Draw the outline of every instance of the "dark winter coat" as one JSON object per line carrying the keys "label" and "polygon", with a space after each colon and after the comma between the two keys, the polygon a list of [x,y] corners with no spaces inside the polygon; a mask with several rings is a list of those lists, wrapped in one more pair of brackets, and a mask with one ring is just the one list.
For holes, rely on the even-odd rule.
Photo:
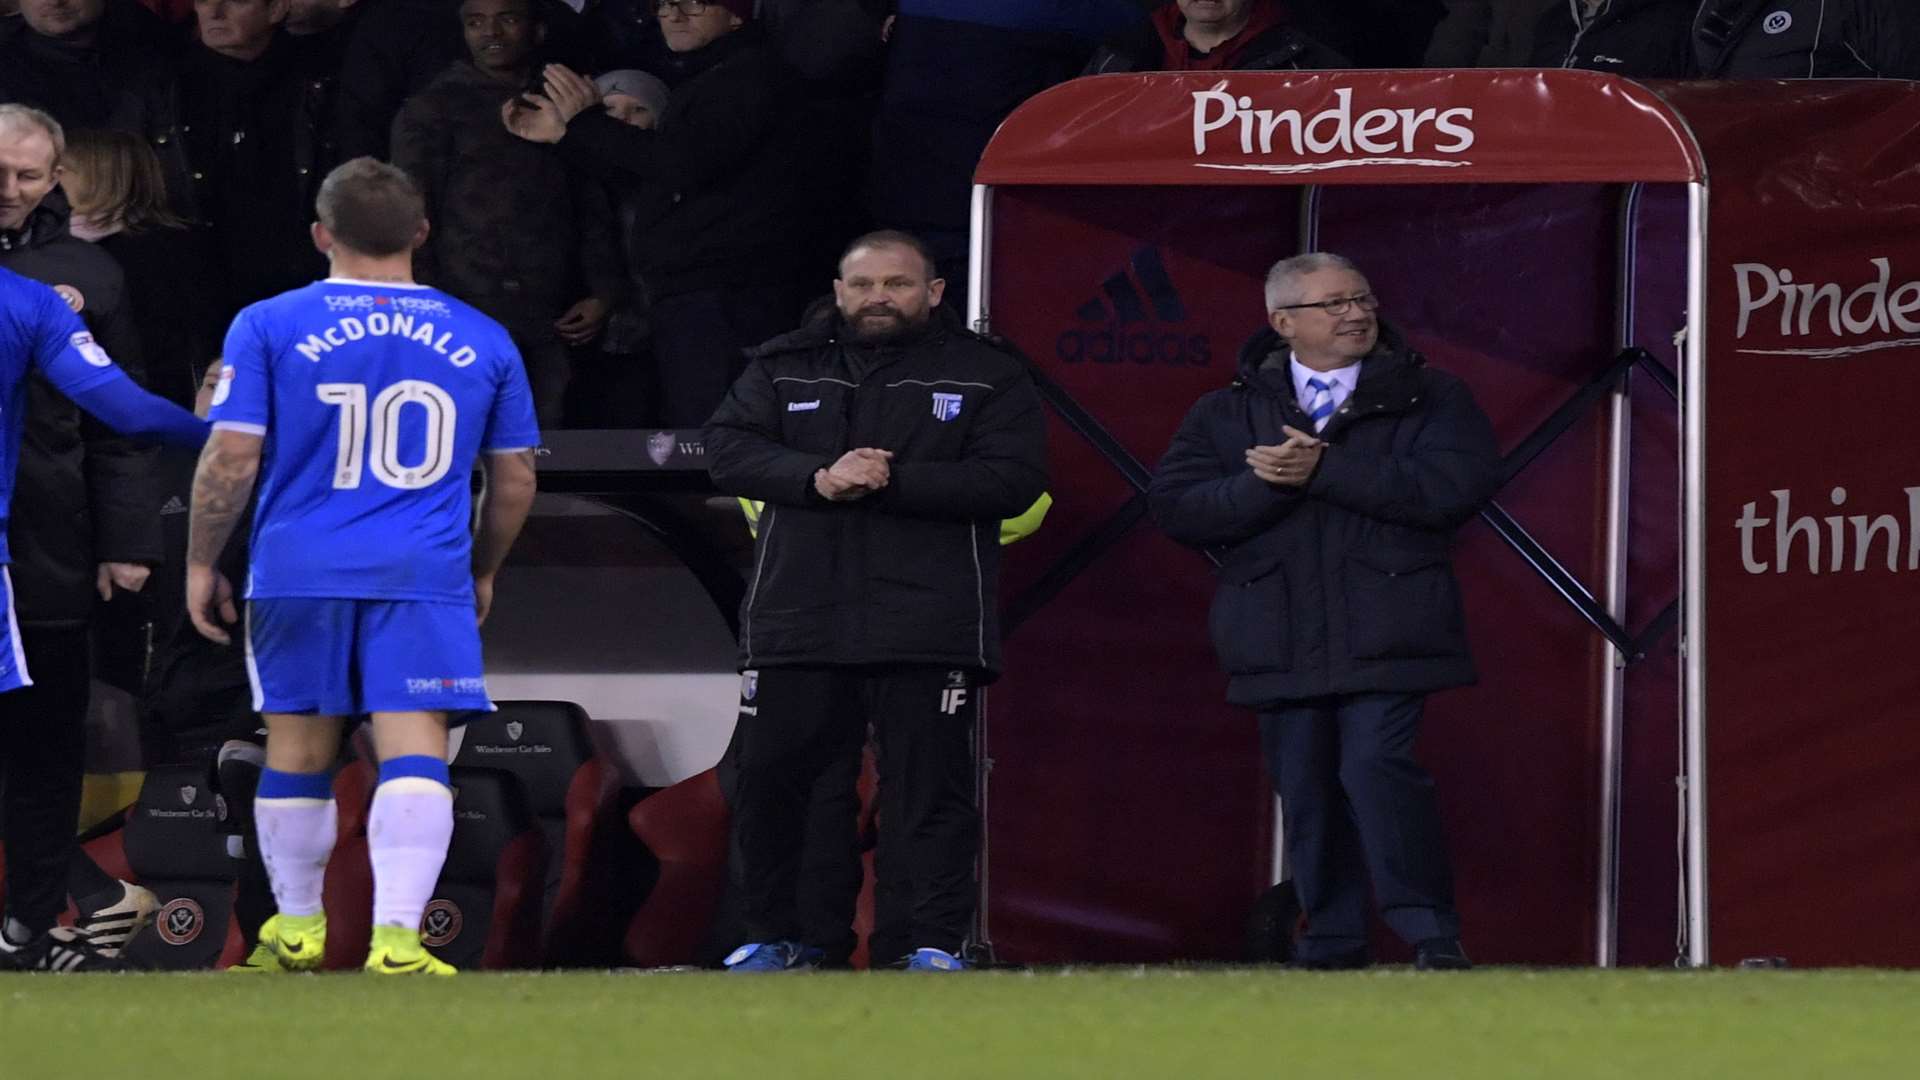
{"label": "dark winter coat", "polygon": [[903,3],[889,40],[880,102],[875,117],[872,174],[868,187],[875,224],[910,231],[930,245],[955,297],[965,293],[972,174],[990,137],[1013,109],[1035,94],[1082,72],[1096,42],[1140,16],[1121,5],[1097,20],[1103,6],[1076,0],[915,0]]}
{"label": "dark winter coat", "polygon": [[[15,608],[21,624],[83,626],[93,612],[95,571],[99,562],[155,563],[162,554],[153,512],[153,451],[114,434],[86,415],[36,373],[28,379],[27,415],[8,526]],[[0,266],[59,289],[64,295],[81,297],[80,313],[97,342],[136,380],[143,378],[140,349],[120,268],[102,250],[69,235],[69,209],[63,193],[55,188],[30,216],[19,233],[0,233]]]}
{"label": "dark winter coat", "polygon": [[603,181],[635,206],[633,247],[653,298],[745,285],[786,284],[795,279],[799,254],[787,235],[802,223],[808,196],[795,185],[797,147],[791,128],[793,79],[752,24],[681,57],[692,67],[686,80],[675,85],[654,130],[634,129],[594,109],[573,119],[558,147],[569,162]]}
{"label": "dark winter coat", "polygon": [[1704,0],[1693,22],[1693,45],[1697,74],[1712,78],[1920,78],[1920,11],[1911,0]]}
{"label": "dark winter coat", "polygon": [[[1276,5],[1256,10],[1255,18],[1240,35],[1216,48],[1213,54],[1227,53],[1216,66],[1225,70],[1266,71],[1302,69],[1333,69],[1351,66],[1345,57],[1308,34],[1297,22],[1284,16]],[[1085,70],[1086,75],[1184,69],[1173,60],[1172,52],[1184,45],[1176,40],[1185,21],[1171,2],[1156,11],[1150,21],[1110,40],[1097,51]]]}
{"label": "dark winter coat", "polygon": [[182,62],[180,114],[186,123],[183,134],[193,172],[196,216],[209,223],[226,272],[227,292],[222,312],[229,317],[244,305],[305,285],[326,273],[326,263],[311,244],[310,229],[318,187],[337,157],[330,139],[330,117],[336,86],[333,78],[295,66],[289,41],[279,34],[266,54],[253,61],[236,60],[196,46]]}
{"label": "dark winter coat", "polygon": [[[1026,511],[1046,489],[1045,432],[1040,400],[1022,362],[978,336],[938,321],[909,342],[878,348],[845,342],[837,313],[828,308],[801,329],[762,345],[711,421],[705,436],[712,479],[720,491],[765,502],[741,622],[741,668],[817,665],[908,664],[948,665],[996,675],[1001,666],[997,603],[1000,521]],[[875,494],[850,502],[829,502],[815,492],[814,474],[862,446],[893,451],[890,484]]]}
{"label": "dark winter coat", "polygon": [[445,290],[501,321],[551,320],[589,294],[618,304],[626,288],[610,204],[600,182],[567,164],[552,146],[520,140],[505,129],[499,116],[502,105],[520,91],[463,61],[449,68],[403,107],[394,124],[393,163],[406,170],[421,188],[433,229],[414,259],[418,280]]}
{"label": "dark winter coat", "polygon": [[1564,0],[1550,2],[1535,28],[1532,63],[1536,66],[1602,71],[1637,78],[1686,78],[1692,64],[1689,30],[1699,0],[1606,0],[1584,28],[1575,16],[1574,5]]}
{"label": "dark winter coat", "polygon": [[1285,348],[1270,329],[1247,344],[1233,385],[1202,397],[1187,415],[1157,469],[1150,491],[1152,515],[1163,531],[1181,543],[1217,551],[1223,561],[1208,621],[1213,643],[1228,676],[1230,702],[1254,707],[1327,695],[1369,692],[1422,692],[1469,683],[1475,678],[1449,552],[1454,533],[1494,491],[1499,456],[1490,424],[1461,380],[1424,366],[1422,358],[1387,335],[1363,362],[1357,387],[1319,436],[1330,444],[1305,489],[1276,488],[1257,478],[1243,461],[1248,447],[1284,443],[1283,425],[1311,432],[1311,421],[1297,403]]}

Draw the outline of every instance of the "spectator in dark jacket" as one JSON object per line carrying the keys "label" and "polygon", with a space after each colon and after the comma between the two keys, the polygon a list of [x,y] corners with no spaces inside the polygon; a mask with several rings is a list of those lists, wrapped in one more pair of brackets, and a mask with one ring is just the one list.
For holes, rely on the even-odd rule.
{"label": "spectator in dark jacket", "polygon": [[1698,0],[1555,0],[1548,5],[1534,31],[1533,66],[1594,70],[1640,78],[1685,78],[1692,66],[1689,30]]}
{"label": "spectator in dark jacket", "polygon": [[878,102],[885,52],[882,31],[890,5],[883,0],[760,0],[757,16],[781,58],[798,76],[794,124],[804,145],[818,150],[797,155],[797,181],[805,190],[832,194],[814,201],[815,212],[807,215],[808,233],[798,241],[807,245],[805,277],[814,281],[829,274],[849,237],[863,234],[873,228],[867,200],[845,196],[863,190],[871,164],[873,121]]}
{"label": "spectator in dark jacket", "polygon": [[1693,48],[1697,74],[1709,78],[1920,78],[1920,11],[1911,0],[1703,0],[1693,23]]}
{"label": "spectator in dark jacket", "polygon": [[546,93],[508,110],[507,122],[520,137],[558,144],[566,159],[603,179],[636,205],[633,245],[652,299],[652,329],[664,424],[679,427],[702,426],[744,364],[743,350],[796,325],[802,305],[798,276],[801,254],[790,235],[803,225],[808,196],[795,185],[797,142],[790,127],[792,78],[750,20],[751,0],[681,0],[663,9],[662,36],[679,57],[680,78],[653,130],[622,124],[594,107],[597,94],[592,84],[561,66],[547,69]]}
{"label": "spectator in dark jacket", "polygon": [[1277,0],[1170,0],[1153,12],[1149,24],[1100,48],[1086,68],[1088,74],[1145,71],[1273,70],[1339,68],[1349,66],[1344,57],[1306,34]]}
{"label": "spectator in dark jacket", "polygon": [[249,303],[310,283],[327,269],[309,237],[314,195],[335,156],[328,134],[335,80],[294,65],[289,40],[278,29],[286,14],[285,0],[194,0],[201,39],[184,60],[181,81],[188,158],[193,168],[197,212],[209,223],[222,260],[227,286],[221,313],[227,318]]}
{"label": "spectator in dark jacket", "polygon": [[66,128],[111,128],[143,136],[160,152],[176,207],[189,206],[188,169],[178,143],[178,119],[170,45],[176,34],[135,0],[23,0],[20,19],[0,22],[0,102],[15,101],[45,110]]}
{"label": "spectator in dark jacket", "polygon": [[1412,756],[1425,694],[1475,678],[1448,552],[1453,534],[1494,490],[1499,457],[1490,424],[1461,381],[1426,368],[1419,356],[1379,330],[1371,287],[1352,264],[1333,255],[1303,255],[1277,263],[1266,282],[1269,327],[1248,343],[1233,386],[1205,395],[1188,414],[1159,465],[1149,493],[1154,519],[1175,541],[1218,552],[1223,563],[1210,623],[1232,703],[1256,708],[1274,785],[1284,805],[1287,852],[1308,924],[1295,956],[1307,967],[1346,968],[1367,965],[1369,879],[1387,925],[1416,948],[1420,967],[1465,967],[1445,845],[1430,779]]}
{"label": "spectator in dark jacket", "polygon": [[[24,398],[27,417],[19,452],[8,532],[10,574],[19,633],[31,658],[33,685],[8,694],[14,723],[3,735],[11,751],[30,744],[39,766],[13,775],[12,783],[35,790],[8,790],[8,876],[17,891],[30,879],[65,894],[84,771],[85,719],[91,674],[88,628],[98,600],[141,590],[162,552],[152,504],[154,452],[114,435],[36,375],[29,377]],[[80,314],[97,342],[137,379],[141,355],[120,268],[98,248],[70,236],[65,195],[55,186],[64,153],[64,134],[49,116],[16,104],[0,105],[0,267],[51,286]]]}
{"label": "spectator in dark jacket", "polygon": [[310,73],[337,78],[344,64],[346,50],[355,28],[367,7],[358,0],[290,0],[284,30],[292,40],[295,62]]}
{"label": "spectator in dark jacket", "polygon": [[122,267],[151,390],[184,407],[192,408],[200,372],[219,353],[225,328],[221,315],[222,284],[219,258],[206,228],[183,220],[169,209],[158,160],[143,140],[122,131],[81,130],[70,134],[62,186],[73,207],[71,230],[76,237],[96,244]]}
{"label": "spectator in dark jacket", "polygon": [[[339,149],[339,161],[366,155],[386,161],[393,120],[406,99],[419,92],[448,66],[468,56],[457,15],[460,0],[365,0],[371,5],[354,27],[340,67],[340,94],[332,137]],[[587,53],[583,20],[564,0],[538,0],[540,16],[547,29],[541,51],[546,58],[574,64]]]}
{"label": "spectator in dark jacket", "polygon": [[868,186],[874,223],[918,235],[933,251],[941,273],[956,298],[966,295],[972,174],[991,135],[1014,108],[1038,92],[1081,73],[1096,43],[1142,19],[1135,0],[901,0],[889,41],[880,101],[875,115],[872,171]]}
{"label": "spectator in dark jacket", "polygon": [[835,284],[836,310],[761,347],[707,430],[714,483],[725,493],[764,502],[756,544],[756,581],[741,611],[742,698],[732,754],[737,770],[733,824],[749,943],[728,959],[735,971],[773,971],[813,965],[829,942],[807,940],[798,905],[801,866],[855,861],[852,815],[842,823],[839,852],[802,850],[827,839],[807,813],[816,777],[858,758],[871,723],[878,741],[881,875],[897,875],[879,887],[910,896],[907,939],[878,962],[908,961],[914,969],[955,970],[970,929],[978,835],[970,749],[978,689],[1002,668],[995,610],[999,521],[1024,512],[1045,489],[1045,428],[1039,397],[1019,359],[932,316],[944,293],[925,251],[912,237],[883,232],[854,241]]}
{"label": "spectator in dark jacket", "polygon": [[625,286],[607,197],[598,180],[570,167],[554,148],[516,138],[501,125],[501,107],[527,87],[543,25],[535,19],[530,0],[467,0],[457,9],[471,57],[448,68],[400,110],[392,137],[393,163],[409,172],[424,196],[431,229],[427,242],[415,251],[416,277],[472,304],[508,328],[526,364],[542,427],[559,427],[571,365],[569,347],[586,345],[600,333],[613,306],[624,298]]}

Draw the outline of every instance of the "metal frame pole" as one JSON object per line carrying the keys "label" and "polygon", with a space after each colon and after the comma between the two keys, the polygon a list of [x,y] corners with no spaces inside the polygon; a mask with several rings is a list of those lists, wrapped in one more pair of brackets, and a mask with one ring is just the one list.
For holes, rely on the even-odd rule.
{"label": "metal frame pole", "polygon": [[990,186],[977,184],[972,187],[969,256],[969,270],[966,317],[968,326],[978,333],[985,334],[990,333],[990,317],[987,307],[988,285],[992,236],[991,211],[993,190]]}
{"label": "metal frame pole", "polygon": [[[976,900],[972,931],[973,953],[990,965],[996,960],[990,929],[989,890],[989,780],[992,767],[988,738],[989,694],[984,687],[978,693],[973,741],[975,780],[975,804],[978,817],[978,848],[976,856]],[[992,234],[991,213],[992,187],[976,184],[972,189],[966,322],[976,333],[990,333],[990,317],[987,307]]]}
{"label": "metal frame pole", "polygon": [[[1627,664],[1631,659],[1610,643],[1601,651],[1601,748],[1599,862],[1596,885],[1595,964],[1607,969],[1617,965],[1618,935],[1620,823]],[[1605,568],[1603,603],[1609,616],[1624,627],[1627,616],[1628,568],[1630,537],[1632,444],[1632,376],[1630,367],[1613,387],[1610,397]],[[1636,183],[1627,188],[1620,208],[1616,276],[1616,351],[1632,346],[1635,333],[1637,265],[1637,229],[1644,188]]]}
{"label": "metal frame pole", "polygon": [[1708,725],[1705,679],[1707,648],[1705,601],[1706,587],[1707,372],[1706,365],[1708,218],[1707,186],[1697,182],[1689,186],[1689,217],[1688,324],[1682,383],[1683,470],[1681,480],[1683,512],[1682,663],[1682,716],[1685,739],[1684,791],[1686,832],[1685,860],[1687,960],[1693,967],[1706,967],[1710,957],[1709,942],[1706,738]]}

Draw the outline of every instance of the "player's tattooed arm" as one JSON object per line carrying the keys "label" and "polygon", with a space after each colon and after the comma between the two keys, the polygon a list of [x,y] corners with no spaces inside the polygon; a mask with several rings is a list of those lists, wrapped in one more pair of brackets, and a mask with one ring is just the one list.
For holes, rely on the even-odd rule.
{"label": "player's tattooed arm", "polygon": [[245,513],[259,468],[262,440],[260,436],[237,431],[221,429],[214,431],[203,448],[194,478],[187,559],[189,565],[211,566],[217,561],[237,523]]}
{"label": "player's tattooed arm", "polygon": [[215,429],[204,446],[194,478],[188,548],[186,594],[187,613],[196,629],[209,640],[228,646],[232,640],[225,628],[239,621],[231,584],[213,567],[247,506],[259,467],[263,437],[233,430]]}

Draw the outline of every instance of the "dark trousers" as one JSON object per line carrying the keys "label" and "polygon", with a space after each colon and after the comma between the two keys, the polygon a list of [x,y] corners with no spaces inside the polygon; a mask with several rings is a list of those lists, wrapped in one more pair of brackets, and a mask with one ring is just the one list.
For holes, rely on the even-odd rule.
{"label": "dark trousers", "polygon": [[939,667],[761,669],[750,697],[743,693],[735,746],[737,774],[733,803],[733,827],[748,941],[797,939],[833,952],[846,933],[859,883],[858,802],[853,795],[870,724],[877,748],[880,887],[898,898],[905,943],[890,948],[935,947],[958,953],[969,934],[975,901],[974,867],[979,831],[971,751],[977,692],[972,674]]}
{"label": "dark trousers", "polygon": [[1281,798],[1285,848],[1308,925],[1296,953],[1306,960],[1365,950],[1368,942],[1369,876],[1385,922],[1403,940],[1415,944],[1430,938],[1459,936],[1459,919],[1454,907],[1450,866],[1432,780],[1413,756],[1425,695],[1384,693],[1347,695],[1287,703],[1260,712],[1261,741],[1276,792]]}
{"label": "dark trousers", "polygon": [[7,890],[6,913],[37,933],[50,929],[66,906],[70,864],[77,849],[75,837],[83,788],[86,743],[85,718],[90,688],[88,633],[84,627],[25,627],[19,631],[33,685],[0,694],[0,820],[5,844]]}
{"label": "dark trousers", "polygon": [[650,313],[660,395],[659,423],[670,428],[703,428],[745,366],[744,351],[798,327],[801,303],[795,291],[787,286],[743,286],[678,294],[656,299]]}
{"label": "dark trousers", "polygon": [[550,319],[516,319],[503,322],[521,356],[534,399],[537,422],[544,431],[562,426],[567,387],[572,377],[572,354],[570,348],[552,328]]}

